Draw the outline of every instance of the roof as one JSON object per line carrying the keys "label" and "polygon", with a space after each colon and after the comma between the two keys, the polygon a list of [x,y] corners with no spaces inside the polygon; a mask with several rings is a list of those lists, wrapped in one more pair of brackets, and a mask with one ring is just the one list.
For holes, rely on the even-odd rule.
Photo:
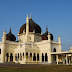
{"label": "roof", "polygon": [[[33,32],[34,29],[35,31],[35,33],[40,33],[41,35],[41,27],[37,24],[31,19],[29,21],[29,32]],[[24,32],[23,31],[24,29],[26,33],[26,23],[22,25],[20,29],[20,34]]]}

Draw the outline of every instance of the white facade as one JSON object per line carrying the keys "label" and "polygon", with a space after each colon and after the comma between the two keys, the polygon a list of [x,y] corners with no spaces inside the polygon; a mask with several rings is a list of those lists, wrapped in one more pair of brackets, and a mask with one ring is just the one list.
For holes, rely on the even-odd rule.
{"label": "white facade", "polygon": [[48,31],[48,36],[47,34],[48,40],[42,40],[42,35],[43,35],[41,31],[41,34],[37,33],[36,34],[34,29],[33,32],[29,32],[29,18],[27,14],[26,23],[26,33],[24,29],[23,31],[24,32],[20,34],[19,32],[18,35],[18,42],[7,40],[6,39],[6,33],[4,30],[2,40],[0,43],[0,63],[11,62],[13,62],[23,64],[50,64],[55,63],[60,64],[58,63],[65,64],[71,64],[72,57],[71,53],[72,53],[71,49],[70,51],[66,51],[62,52],[61,49],[61,39],[59,35],[58,41],[59,42],[57,42],[53,40],[51,40],[51,35]]}

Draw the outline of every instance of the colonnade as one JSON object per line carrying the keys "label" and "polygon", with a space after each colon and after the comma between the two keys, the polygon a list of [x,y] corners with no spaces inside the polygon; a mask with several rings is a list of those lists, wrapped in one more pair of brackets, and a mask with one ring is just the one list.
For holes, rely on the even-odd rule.
{"label": "colonnade", "polygon": [[48,54],[46,53],[37,53],[29,52],[23,53],[25,52],[21,53],[6,53],[5,62],[48,62]]}
{"label": "colonnade", "polygon": [[[62,57],[62,64],[70,65],[72,61],[72,55],[70,56],[67,55],[69,54],[63,54]],[[59,55],[56,55],[56,63],[59,64]]]}

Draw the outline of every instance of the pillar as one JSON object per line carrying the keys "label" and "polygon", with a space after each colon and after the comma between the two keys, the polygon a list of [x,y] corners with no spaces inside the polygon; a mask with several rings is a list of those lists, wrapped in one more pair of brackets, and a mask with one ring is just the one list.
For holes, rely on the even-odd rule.
{"label": "pillar", "polygon": [[33,61],[33,51],[32,53],[32,63]]}
{"label": "pillar", "polygon": [[10,62],[10,54],[9,52],[8,62]]}
{"label": "pillar", "polygon": [[62,57],[63,66],[65,63],[64,54]]}
{"label": "pillar", "polygon": [[58,55],[56,55],[56,60],[58,65]]}
{"label": "pillar", "polygon": [[37,52],[36,54],[36,62],[37,60]]}
{"label": "pillar", "polygon": [[67,55],[66,53],[66,64],[68,64],[68,60]]}
{"label": "pillar", "polygon": [[28,51],[28,62],[30,62],[30,53]]}
{"label": "pillar", "polygon": [[13,53],[13,62],[15,62],[15,53]]}
{"label": "pillar", "polygon": [[24,54],[24,62],[26,62],[26,51]]}
{"label": "pillar", "polygon": [[42,54],[40,52],[39,57],[39,61],[42,62]]}

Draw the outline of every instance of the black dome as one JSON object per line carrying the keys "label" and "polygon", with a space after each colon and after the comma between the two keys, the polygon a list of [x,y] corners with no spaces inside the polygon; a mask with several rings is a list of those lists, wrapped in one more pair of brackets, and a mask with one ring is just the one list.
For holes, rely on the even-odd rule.
{"label": "black dome", "polygon": [[10,31],[7,35],[6,33],[6,40],[13,41],[17,40],[16,39],[16,38],[11,32],[11,28]]}
{"label": "black dome", "polygon": [[[42,40],[48,40],[47,34],[48,36],[48,31],[46,31],[42,36]],[[51,40],[53,40],[53,36],[50,32],[51,38]]]}
{"label": "black dome", "polygon": [[[31,18],[29,21],[29,32],[33,32],[34,28],[35,29],[35,33],[40,33],[41,35],[41,29],[39,25],[35,23]],[[24,32],[23,31],[24,29],[26,33],[26,23],[22,25],[20,29],[20,34]]]}

